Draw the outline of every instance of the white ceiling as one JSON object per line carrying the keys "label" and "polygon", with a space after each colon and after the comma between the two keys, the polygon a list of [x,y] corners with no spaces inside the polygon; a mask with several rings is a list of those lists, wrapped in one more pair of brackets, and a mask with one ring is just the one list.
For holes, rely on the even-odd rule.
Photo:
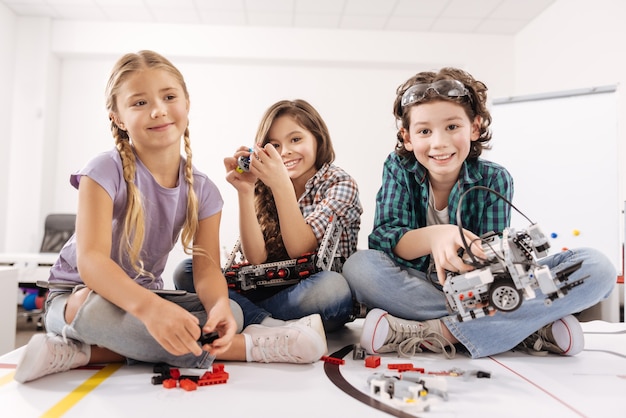
{"label": "white ceiling", "polygon": [[316,28],[390,31],[394,30],[428,32],[464,33],[514,35],[557,0],[0,0],[18,16],[40,16],[63,20],[123,22],[144,22],[294,28]]}

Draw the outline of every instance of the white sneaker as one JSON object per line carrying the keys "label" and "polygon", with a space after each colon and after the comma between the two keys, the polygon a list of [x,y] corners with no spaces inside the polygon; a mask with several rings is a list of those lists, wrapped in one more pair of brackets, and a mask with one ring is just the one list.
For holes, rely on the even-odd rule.
{"label": "white sneaker", "polygon": [[260,325],[250,325],[242,332],[251,337],[253,346],[251,350],[252,360],[257,362],[274,363],[312,363],[319,360],[327,351],[327,345],[321,319],[317,313],[279,327],[268,327]]}
{"label": "white sneaker", "polygon": [[[298,323],[306,326],[312,329],[316,332],[322,337],[324,346],[327,346],[327,342],[322,320],[320,314],[312,314],[297,320],[291,320],[286,323]],[[323,355],[327,355],[328,353],[327,348]]]}
{"label": "white sneaker", "polygon": [[404,357],[412,357],[418,352],[422,352],[424,348],[431,352],[442,353],[449,358],[455,357],[456,347],[442,335],[442,326],[440,320],[414,321],[397,318],[380,309],[375,308],[368,313],[365,319],[359,344],[370,354],[397,352]]}
{"label": "white sneaker", "polygon": [[581,326],[577,318],[572,315],[568,315],[543,327],[528,337],[521,343],[516,348],[520,349],[534,355],[543,355],[550,353],[572,356],[576,355],[584,349],[584,334]]}
{"label": "white sneaker", "polygon": [[17,382],[23,383],[34,380],[47,375],[65,371],[88,364],[90,358],[91,346],[69,339],[64,340],[63,337],[53,334],[36,334],[31,339],[24,350],[17,366],[14,378]]}

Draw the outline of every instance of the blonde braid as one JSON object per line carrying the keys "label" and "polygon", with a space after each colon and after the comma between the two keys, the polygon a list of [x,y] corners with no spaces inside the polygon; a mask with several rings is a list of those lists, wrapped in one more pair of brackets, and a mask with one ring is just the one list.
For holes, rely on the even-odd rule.
{"label": "blonde braid", "polygon": [[199,206],[197,196],[193,187],[194,185],[192,158],[192,152],[190,144],[189,129],[187,126],[184,133],[184,148],[186,156],[186,162],[184,170],[185,180],[188,186],[187,209],[187,214],[183,228],[181,238],[183,249],[186,254],[199,254],[208,255],[204,250],[194,246],[193,241],[199,225],[198,214]]}
{"label": "blonde braid", "polygon": [[123,259],[123,254],[128,254],[132,269],[139,275],[144,275],[155,279],[151,273],[144,270],[141,258],[141,249],[143,244],[145,231],[145,221],[141,195],[135,184],[136,162],[135,155],[130,144],[127,133],[119,128],[116,124],[112,122],[111,127],[112,132],[115,139],[115,144],[122,160],[123,174],[127,187],[127,203],[123,234],[119,250],[120,259]]}

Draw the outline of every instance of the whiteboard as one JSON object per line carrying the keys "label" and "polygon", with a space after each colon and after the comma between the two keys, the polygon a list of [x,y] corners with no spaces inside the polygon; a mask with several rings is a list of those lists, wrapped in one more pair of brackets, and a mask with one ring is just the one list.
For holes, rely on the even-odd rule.
{"label": "whiteboard", "polygon": [[[513,204],[532,221],[538,223],[545,234],[550,237],[551,255],[564,248],[593,247],[605,253],[613,262],[617,271],[621,271],[621,247],[620,240],[622,204],[619,200],[618,179],[618,128],[616,87],[606,87],[533,96],[523,96],[494,100],[490,109],[492,116],[492,149],[483,153],[484,158],[502,164],[510,171],[514,179],[514,193]],[[526,229],[529,221],[513,210],[511,226],[516,229]]]}

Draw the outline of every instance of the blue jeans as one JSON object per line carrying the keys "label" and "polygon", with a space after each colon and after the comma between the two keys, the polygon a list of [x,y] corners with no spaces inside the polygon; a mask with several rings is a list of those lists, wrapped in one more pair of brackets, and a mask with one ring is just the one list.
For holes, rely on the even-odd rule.
{"label": "blue jeans", "polygon": [[376,250],[361,250],[352,255],[343,266],[343,273],[358,301],[371,308],[380,308],[399,318],[421,321],[441,318],[448,329],[467,350],[473,359],[504,352],[513,348],[527,337],[542,327],[567,315],[577,313],[608,297],[616,284],[616,271],[610,260],[600,252],[589,248],[564,251],[540,260],[541,264],[560,270],[583,260],[582,267],[570,276],[570,283],[588,275],[582,284],[570,289],[565,297],[554,300],[550,306],[544,305],[544,295],[537,288],[535,299],[525,300],[517,310],[505,313],[499,312],[492,316],[459,322],[448,312],[444,293],[435,287],[424,272],[400,266],[384,253]]}
{"label": "blue jeans", "polygon": [[[205,351],[198,357],[190,353],[182,356],[175,356],[166,351],[152,336],[141,321],[91,290],[85,302],[79,309],[75,318],[70,324],[66,324],[64,316],[65,308],[70,292],[64,292],[48,298],[46,304],[45,324],[47,331],[92,345],[97,345],[108,349],[125,357],[130,360],[153,363],[166,363],[172,366],[186,368],[209,368],[215,358]],[[205,309],[196,294],[190,293],[184,295],[166,295],[162,296],[187,310],[199,319],[199,324],[205,324],[207,317]]]}
{"label": "blue jeans", "polygon": [[[253,302],[241,294],[231,290],[229,296],[231,300],[237,302],[243,311],[244,319],[244,328],[249,325],[261,323],[266,317],[270,316],[277,319],[288,320],[298,319],[316,313],[320,314],[326,331],[330,332],[341,328],[346,322],[350,321],[354,306],[351,291],[344,277],[339,273],[331,271],[321,271],[261,301]],[[173,277],[173,281],[176,288],[194,292],[192,264],[192,259],[186,259],[176,267]]]}

